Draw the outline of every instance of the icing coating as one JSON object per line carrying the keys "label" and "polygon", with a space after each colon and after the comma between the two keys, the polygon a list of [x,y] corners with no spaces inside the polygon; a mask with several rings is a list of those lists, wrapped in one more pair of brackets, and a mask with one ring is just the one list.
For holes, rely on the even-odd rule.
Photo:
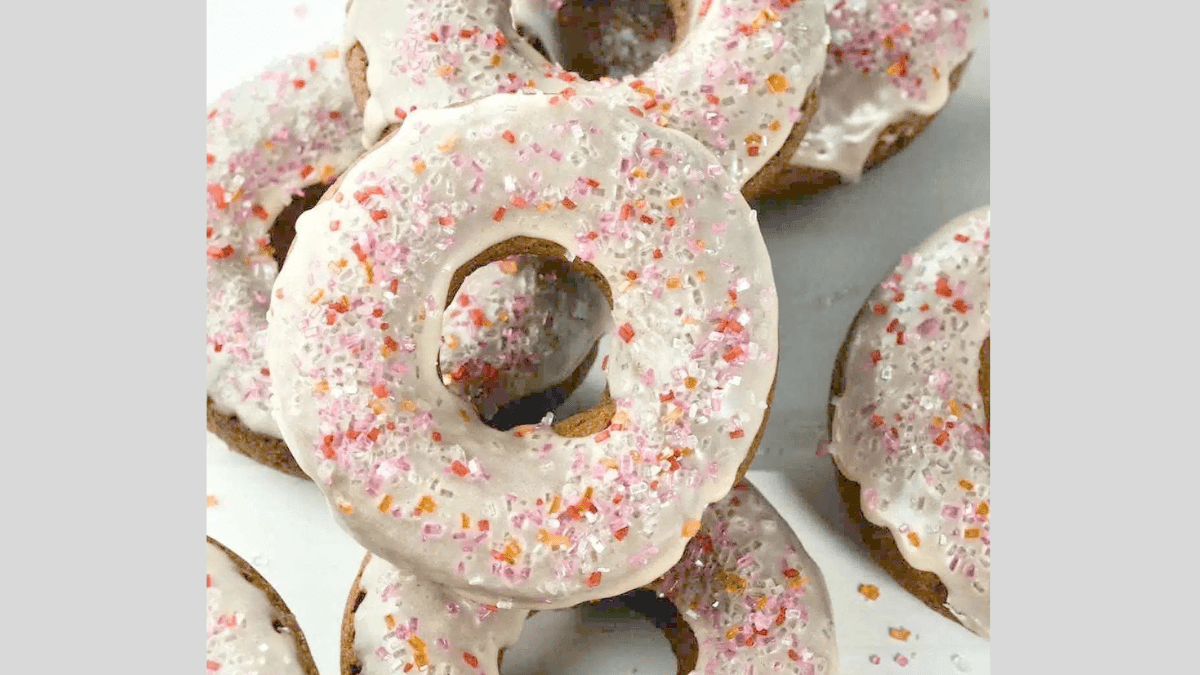
{"label": "icing coating", "polygon": [[990,207],[984,207],[948,222],[903,260],[891,276],[872,293],[847,346],[844,392],[834,402],[830,452],[842,473],[861,487],[863,515],[872,523],[890,529],[905,560],[916,569],[936,573],[948,590],[947,606],[967,628],[983,636],[990,636],[990,432],[979,383],[980,349],[990,333]]}
{"label": "icing coating", "polygon": [[[372,553],[476,599],[547,608],[612,596],[651,582],[678,559],[704,507],[726,494],[763,421],[777,363],[778,306],[770,262],[754,213],[708,151],[692,138],[626,113],[614,102],[575,96],[495,95],[457,108],[415,112],[387,142],[348,170],[336,196],[301,216],[291,254],[277,280],[268,323],[268,354],[281,429],[298,462],[324,491],[340,523]],[[609,428],[581,439],[560,436],[545,423],[504,432],[488,428],[443,386],[435,367],[449,282],[454,272],[480,252],[518,235],[556,243],[603,274],[613,294],[608,383],[616,410]]]}
{"label": "icing coating", "polygon": [[[508,0],[438,0],[416,3],[406,0],[353,0],[347,11],[346,48],[361,43],[367,58],[366,146],[372,145],[389,125],[401,122],[414,110],[440,108],[492,94],[531,90],[603,98],[697,138],[719,157],[721,166],[742,185],[780,150],[799,118],[806,94],[824,67],[829,36],[821,0],[708,0],[692,3],[687,23],[690,32],[676,51],[657,60],[644,73],[588,82],[540,56],[515,30]],[[546,26],[553,24],[548,15],[536,21],[540,8],[527,5],[517,8],[554,55],[560,52]]]}
{"label": "icing coating", "polygon": [[581,364],[601,336],[609,330],[607,301],[599,287],[581,273],[558,274],[562,271],[539,261],[533,256],[514,256],[486,265],[468,277],[445,312],[440,361],[443,384],[458,397],[472,402],[486,420],[511,399],[550,388],[567,380]]}
{"label": "icing coating", "polygon": [[[702,675],[772,673],[803,675],[836,675],[837,653],[830,602],[822,574],[784,520],[751,484],[743,480],[724,498],[709,508],[683,559],[651,587],[674,604],[695,635],[699,649],[694,673]],[[449,675],[499,675],[498,652],[517,643],[528,611],[490,607],[456,598],[433,584],[398,569],[376,557],[367,558],[359,585],[366,595],[354,616],[354,651],[366,675],[392,675],[415,667]]]}
{"label": "icing coating", "polygon": [[269,231],[279,214],[303,188],[332,179],[363,151],[356,140],[362,133],[361,117],[355,109],[339,52],[329,45],[270,64],[261,74],[222,94],[210,109],[207,121],[207,393],[219,411],[237,416],[245,426],[260,434],[279,436],[270,414],[269,387],[263,340],[269,296],[278,266],[271,253]]}
{"label": "icing coating", "polygon": [[[280,212],[303,188],[330,181],[363,152],[360,143],[363,128],[338,51],[328,44],[304,54],[291,56],[269,66],[260,75],[219,96],[207,119],[207,393],[219,411],[237,416],[245,426],[260,434],[277,438],[281,435],[270,413],[270,378],[265,355],[265,329],[269,294],[279,268],[271,251],[269,232]],[[514,264],[497,261],[465,280],[454,305],[465,309],[464,321],[448,320],[442,359],[445,372],[475,373],[485,365],[502,366],[500,379],[482,380],[469,392],[465,380],[451,385],[490,410],[565,380],[586,358],[604,326],[599,316],[605,306],[597,288],[574,277],[553,280],[533,261],[523,259]],[[473,321],[473,309],[484,313],[480,322]]]}
{"label": "icing coating", "polygon": [[828,6],[827,19],[833,35],[818,92],[820,105],[790,163],[795,165],[835,171],[846,181],[857,181],[876,142],[887,127],[911,114],[933,116],[947,104],[950,95],[949,74],[972,53],[986,29],[987,9],[985,0],[824,0]]}
{"label": "icing coating", "polygon": [[291,634],[277,632],[273,625],[276,612],[265,593],[247,581],[226,553],[211,543],[207,543],[206,568],[207,572],[206,611],[207,639],[206,643],[207,673],[214,675],[307,675],[298,658],[295,639]]}

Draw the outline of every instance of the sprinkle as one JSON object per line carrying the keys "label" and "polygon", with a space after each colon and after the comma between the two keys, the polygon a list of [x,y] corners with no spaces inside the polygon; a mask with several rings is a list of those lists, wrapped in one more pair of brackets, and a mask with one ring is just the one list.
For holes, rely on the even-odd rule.
{"label": "sprinkle", "polygon": [[911,634],[910,631],[902,627],[896,627],[894,628],[889,628],[889,636],[894,639],[901,641],[907,641]]}
{"label": "sprinkle", "polygon": [[867,584],[860,584],[857,591],[867,599],[873,601],[879,598],[880,592],[878,586]]}
{"label": "sprinkle", "polygon": [[768,89],[773,93],[778,94],[784,92],[790,87],[790,83],[786,77],[780,73],[773,73],[767,77]]}
{"label": "sprinkle", "polygon": [[207,495],[206,501],[207,507],[213,507],[218,504],[218,500],[216,496],[212,495]]}

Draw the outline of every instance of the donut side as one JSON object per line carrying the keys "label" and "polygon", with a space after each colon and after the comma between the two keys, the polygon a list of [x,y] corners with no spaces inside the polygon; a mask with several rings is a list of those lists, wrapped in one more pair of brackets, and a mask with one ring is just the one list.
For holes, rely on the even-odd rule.
{"label": "donut side", "polygon": [[[791,149],[776,156],[772,161],[780,164],[776,173],[759,184],[755,196],[781,199],[808,196],[846,183],[837,171],[794,165],[790,161],[804,135],[800,134]],[[921,134],[945,107],[931,115],[907,114],[901,119],[888,125],[879,135],[863,167],[864,173],[878,166],[899,153]],[[970,60],[970,55],[952,71],[948,79],[951,95],[957,89]]]}
{"label": "donut side", "polygon": [[305,675],[320,675],[314,662],[306,639],[295,616],[275,589],[252,565],[215,539],[206,535],[206,542],[224,554],[233,565],[244,580],[263,594],[273,610],[272,619],[274,630],[279,634],[289,636],[294,643],[299,670]]}

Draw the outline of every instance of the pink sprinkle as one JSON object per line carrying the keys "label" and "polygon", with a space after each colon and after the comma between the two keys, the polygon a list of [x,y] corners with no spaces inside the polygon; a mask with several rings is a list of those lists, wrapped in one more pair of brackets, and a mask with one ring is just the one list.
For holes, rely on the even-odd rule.
{"label": "pink sprinkle", "polygon": [[294,15],[299,19],[304,19],[308,14],[308,8],[306,4],[301,4],[295,6],[293,10]]}
{"label": "pink sprinkle", "polygon": [[897,664],[901,666],[906,666],[909,662],[908,658],[901,654],[897,654],[894,659]]}
{"label": "pink sprinkle", "polygon": [[874,664],[878,665],[881,661],[881,660],[880,656],[876,655],[872,655],[869,657],[869,661],[873,664]]}

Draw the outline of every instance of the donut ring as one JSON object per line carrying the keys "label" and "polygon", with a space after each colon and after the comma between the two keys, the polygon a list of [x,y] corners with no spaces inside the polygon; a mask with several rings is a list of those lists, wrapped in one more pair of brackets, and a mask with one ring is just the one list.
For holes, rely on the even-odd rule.
{"label": "donut ring", "polygon": [[852,327],[835,366],[830,407],[831,437],[829,451],[839,471],[840,491],[873,556],[900,584],[935,610],[983,637],[990,637],[990,207],[984,207],[948,222],[908,256],[871,295]]}
{"label": "donut ring", "polygon": [[[264,343],[268,299],[280,262],[291,243],[295,221],[361,153],[362,118],[355,109],[338,51],[327,45],[286,58],[218,98],[207,118],[207,427],[233,450],[286,473],[305,478],[282,439],[270,411],[270,378]],[[465,282],[458,300],[475,299],[461,306],[477,319],[460,324],[448,322],[442,361],[449,373],[481,364],[499,365],[504,376],[488,382],[487,405],[495,409],[512,400],[556,387],[558,399],[570,393],[591,363],[602,314],[598,291],[578,276],[563,275],[530,294],[531,277],[542,273],[522,259],[516,266],[498,263]],[[554,348],[555,361],[547,364],[530,357]],[[460,382],[460,395],[474,395]],[[503,342],[493,334],[504,331]]]}
{"label": "donut ring", "polygon": [[778,194],[811,194],[840,184],[857,182],[863,174],[898,153],[922,132],[948,102],[985,31],[988,12],[985,0],[866,0],[855,4],[837,0],[826,14],[833,36],[818,92],[821,105],[785,168],[766,192]]}
{"label": "donut ring", "polygon": [[346,37],[347,67],[357,103],[366,120],[365,143],[369,146],[417,109],[441,108],[488,95],[531,90],[604,99],[695,137],[717,155],[720,164],[749,197],[761,189],[782,169],[798,145],[816,108],[815,87],[825,61],[829,35],[821,0],[707,0],[690,4],[673,0],[677,26],[675,48],[639,75],[589,82],[545,59],[514,28],[508,0],[446,0],[435,3],[415,3],[408,0],[352,0],[347,8]]}
{"label": "donut ring", "polygon": [[[679,673],[774,673],[802,675],[835,675],[839,669],[830,600],[820,570],[783,519],[751,484],[741,480],[725,498],[707,509],[699,532],[678,564],[648,588],[673,604],[678,614],[659,624],[667,632],[680,665]],[[368,553],[351,588],[342,621],[341,675],[383,675],[411,667],[452,675],[498,675],[503,651],[517,643],[529,611],[483,605],[461,599]]]}
{"label": "donut ring", "polygon": [[207,584],[206,597],[207,632],[206,647],[207,672],[213,675],[232,673],[270,673],[274,675],[318,675],[305,637],[292,613],[274,588],[246,561],[211,537],[207,537],[206,567]]}
{"label": "donut ring", "polygon": [[[777,364],[778,305],[768,255],[753,212],[706,150],[691,138],[625,113],[612,102],[536,94],[492,96],[457,108],[413,113],[406,124],[347,171],[325,200],[301,217],[291,255],[277,279],[268,322],[268,354],[282,433],[305,471],[316,478],[341,523],[367,550],[470,597],[545,609],[615,595],[648,583],[677,561],[706,507],[730,490],[764,425]],[[598,276],[612,304],[613,345],[606,364],[611,401],[603,415],[569,438],[542,424],[504,433],[485,427],[444,388],[434,360],[453,283],[492,258],[540,248],[552,257],[574,258]]]}

